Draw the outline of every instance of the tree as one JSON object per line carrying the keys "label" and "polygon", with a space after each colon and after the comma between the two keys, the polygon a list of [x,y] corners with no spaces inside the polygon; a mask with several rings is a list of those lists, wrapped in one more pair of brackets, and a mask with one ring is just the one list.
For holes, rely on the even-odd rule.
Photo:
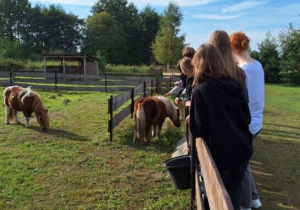
{"label": "tree", "polygon": [[[92,8],[91,12],[95,15],[100,13],[105,12],[109,14],[115,21],[116,26],[119,30],[120,34],[115,33],[112,35],[117,38],[122,36],[123,38],[117,43],[120,43],[117,53],[123,55],[117,59],[119,60],[110,60],[114,63],[122,62],[122,64],[138,64],[141,62],[141,58],[139,52],[140,43],[142,35],[139,25],[138,11],[136,7],[135,7],[133,3],[128,4],[127,0],[98,0]],[[124,41],[121,44],[120,41]],[[102,55],[101,50],[99,49]]]}
{"label": "tree", "polygon": [[278,83],[280,80],[279,70],[280,61],[275,38],[273,37],[272,36],[270,32],[267,32],[266,37],[259,46],[258,48],[260,52],[259,55],[259,59],[263,66],[265,73],[265,81],[267,82]]}
{"label": "tree", "polygon": [[140,47],[138,48],[139,50],[139,54],[141,58],[141,63],[144,63],[151,64],[151,59],[152,61],[153,54],[151,50],[151,46],[154,41],[159,28],[159,22],[160,18],[158,14],[148,5],[144,8],[144,9],[139,15],[139,23],[142,35],[139,43]]}
{"label": "tree", "polygon": [[23,31],[27,26],[27,18],[26,18],[30,12],[31,5],[30,4],[27,0],[0,0],[0,37],[4,37],[9,39],[11,41],[19,40],[20,41],[22,37],[21,35]]}
{"label": "tree", "polygon": [[56,50],[67,53],[76,52],[82,41],[82,30],[84,21],[80,19],[72,13],[68,14],[59,6],[52,5],[48,8],[38,5],[32,8],[28,0],[0,0],[0,40],[11,42],[6,44],[6,46],[12,46],[11,49],[5,51],[2,55],[12,55],[16,58],[28,58],[36,57],[32,55],[41,55],[42,52],[50,52]]}
{"label": "tree", "polygon": [[112,18],[109,13],[105,12],[101,12],[92,16],[88,18],[87,23],[86,34],[86,38],[84,42],[83,52],[96,56],[101,54],[105,59],[107,63],[121,64],[124,62],[123,58],[124,58],[122,50],[119,49],[124,46],[125,40],[123,36],[122,29],[118,27],[118,24],[115,19]]}
{"label": "tree", "polygon": [[174,3],[169,3],[168,8],[165,10],[160,22],[159,30],[154,43],[152,46],[153,52],[157,61],[162,64],[167,64],[167,71],[169,68],[169,63],[176,63],[181,56],[181,51],[184,46],[185,35],[178,36],[179,30],[181,23],[182,19],[182,15],[180,11],[178,6]]}
{"label": "tree", "polygon": [[92,14],[97,14],[102,12],[106,12],[110,14],[110,16],[114,19],[122,26],[127,22],[131,20],[132,22],[132,17],[134,20],[134,16],[137,14],[137,10],[133,4],[134,3],[130,3],[128,6],[128,1],[126,0],[98,0],[93,6],[91,10]]}
{"label": "tree", "polygon": [[42,14],[44,19],[43,27],[45,31],[41,34],[40,38],[42,41],[45,51],[49,52],[58,50],[67,53],[73,53],[77,51],[77,49],[81,42],[82,38],[82,30],[84,21],[71,13],[67,14],[60,6],[50,5],[48,9],[42,10]]}
{"label": "tree", "polygon": [[293,84],[300,84],[300,30],[294,29],[291,23],[287,31],[282,31],[280,35],[279,36],[281,51],[282,55],[280,65],[280,74],[283,78],[283,81]]}

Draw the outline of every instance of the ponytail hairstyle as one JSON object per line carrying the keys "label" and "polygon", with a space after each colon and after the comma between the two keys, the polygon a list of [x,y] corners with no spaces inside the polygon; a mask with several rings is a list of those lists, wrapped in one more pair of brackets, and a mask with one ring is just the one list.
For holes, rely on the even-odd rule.
{"label": "ponytail hairstyle", "polygon": [[240,31],[238,32],[236,32],[230,35],[230,43],[233,50],[239,53],[243,52],[244,51],[249,49],[250,44],[250,40],[246,35],[246,34]]}

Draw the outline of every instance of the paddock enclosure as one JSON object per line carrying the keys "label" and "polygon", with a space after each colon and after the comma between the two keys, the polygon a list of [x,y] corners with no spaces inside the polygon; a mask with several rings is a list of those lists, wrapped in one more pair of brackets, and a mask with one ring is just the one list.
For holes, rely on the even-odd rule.
{"label": "paddock enclosure", "polygon": [[173,86],[173,82],[179,80],[179,75],[171,75],[160,77],[147,76],[119,75],[110,74],[102,75],[90,75],[63,73],[56,72],[48,73],[43,72],[45,71],[32,72],[28,71],[0,70],[0,86],[4,87],[12,85],[29,86],[33,86],[37,89],[50,90],[56,90],[81,91],[89,91],[112,92],[123,92],[129,90],[133,87],[137,86],[144,81],[146,81],[154,79],[156,84],[155,88],[157,93],[165,93],[169,91]]}
{"label": "paddock enclosure", "polygon": [[[129,113],[114,129],[113,141],[109,141],[108,124],[110,117],[108,111],[109,97],[118,98],[136,85],[112,93],[107,85],[107,92],[98,90],[92,86],[80,92],[78,86],[71,91],[70,84],[57,84],[57,91],[53,83],[49,83],[49,90],[37,82],[19,81],[21,86],[31,85],[33,90],[37,91],[42,98],[45,106],[49,109],[50,119],[50,130],[46,133],[40,131],[34,117],[31,119],[32,127],[28,129],[18,125],[5,126],[4,119],[4,107],[0,114],[3,124],[0,128],[0,145],[2,149],[0,153],[0,209],[190,209],[190,190],[179,191],[175,189],[166,171],[162,166],[163,161],[169,159],[171,154],[178,139],[186,133],[184,123],[180,129],[173,128],[169,122],[164,125],[162,139],[154,138],[151,144],[137,148],[132,145],[133,131],[133,121]],[[264,129],[254,143],[255,150],[251,165],[263,205],[262,209],[298,209],[300,204],[296,195],[299,190],[299,126],[300,112],[294,107],[300,99],[297,94],[299,87],[291,88],[272,86],[267,86],[267,93]],[[9,75],[5,80],[0,71],[1,93],[4,88],[3,81],[10,83]],[[113,111],[114,115],[128,106],[128,101]],[[83,78],[79,80],[70,78],[70,82],[80,82],[88,81]],[[26,77],[18,75],[13,79],[17,81]],[[280,124],[282,118],[290,120]],[[140,95],[144,94],[142,85]],[[46,80],[41,77],[35,80]],[[284,105],[285,100],[290,102]],[[287,94],[275,94],[278,92]],[[23,121],[21,114],[19,119]]]}

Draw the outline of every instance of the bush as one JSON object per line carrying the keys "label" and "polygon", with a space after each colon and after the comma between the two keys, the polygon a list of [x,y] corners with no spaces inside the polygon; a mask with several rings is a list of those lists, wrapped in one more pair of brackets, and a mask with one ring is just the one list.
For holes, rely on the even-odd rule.
{"label": "bush", "polygon": [[107,64],[105,67],[106,74],[107,73],[111,73],[128,74],[133,74],[131,73],[146,75],[153,75],[158,76],[156,75],[161,75],[161,70],[159,69],[157,69],[153,66],[148,66],[144,65],[140,66],[129,66],[119,65]]}
{"label": "bush", "polygon": [[5,70],[14,69],[23,69],[24,67],[24,65],[22,61],[20,61],[12,59],[1,59],[0,62],[0,68]]}

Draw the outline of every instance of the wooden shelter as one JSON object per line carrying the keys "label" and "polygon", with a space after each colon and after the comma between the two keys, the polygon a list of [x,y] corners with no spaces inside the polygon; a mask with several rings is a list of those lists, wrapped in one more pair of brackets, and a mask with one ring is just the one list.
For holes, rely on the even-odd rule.
{"label": "wooden shelter", "polygon": [[[74,74],[93,75],[98,75],[98,65],[99,59],[96,58],[91,56],[79,54],[43,54],[44,62],[44,72],[47,73],[52,73],[54,72],[66,74]],[[59,60],[61,64],[57,65],[47,65],[47,60]]]}

